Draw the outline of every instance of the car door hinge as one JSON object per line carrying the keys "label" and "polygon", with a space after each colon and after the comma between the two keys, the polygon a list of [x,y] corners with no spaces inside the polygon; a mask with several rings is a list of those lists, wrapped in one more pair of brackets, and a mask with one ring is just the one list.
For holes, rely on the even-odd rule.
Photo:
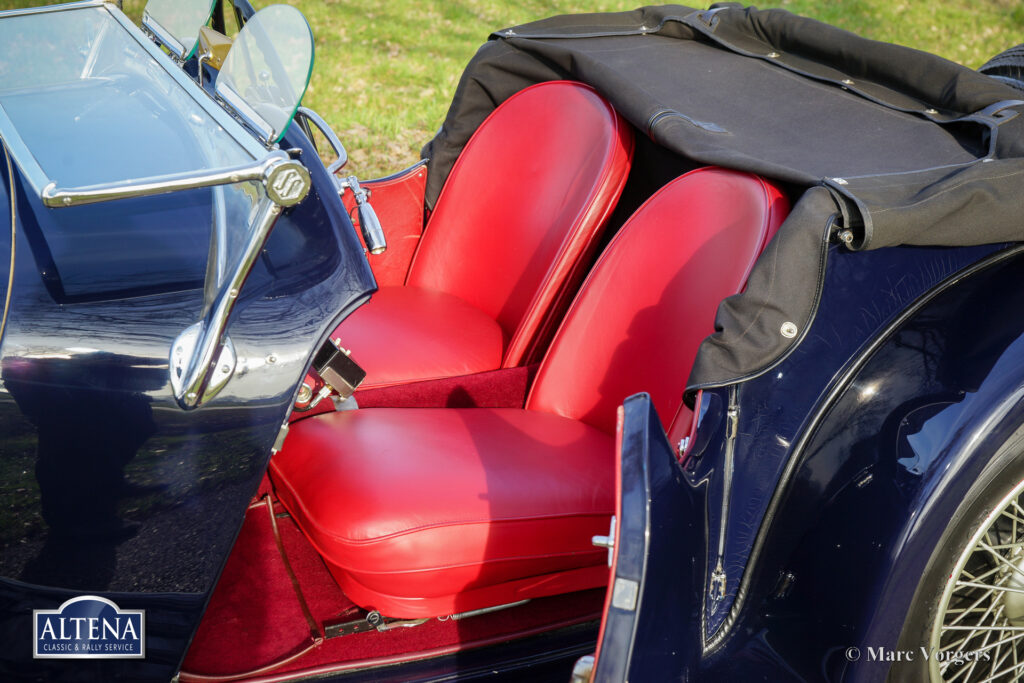
{"label": "car door hinge", "polygon": [[282,448],[289,430],[289,422],[286,420],[282,425],[276,437],[271,450],[272,455],[278,453]]}
{"label": "car door hinge", "polygon": [[726,438],[731,441],[735,439],[738,433],[739,413],[738,405],[730,405],[727,413]]}

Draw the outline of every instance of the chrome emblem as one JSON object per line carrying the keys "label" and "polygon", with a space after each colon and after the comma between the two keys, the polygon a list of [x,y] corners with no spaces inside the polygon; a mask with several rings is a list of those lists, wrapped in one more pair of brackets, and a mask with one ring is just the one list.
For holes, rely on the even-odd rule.
{"label": "chrome emblem", "polygon": [[299,163],[292,161],[288,161],[275,166],[269,171],[265,185],[269,198],[280,206],[292,206],[303,200],[308,192],[310,185],[310,178],[307,170]]}

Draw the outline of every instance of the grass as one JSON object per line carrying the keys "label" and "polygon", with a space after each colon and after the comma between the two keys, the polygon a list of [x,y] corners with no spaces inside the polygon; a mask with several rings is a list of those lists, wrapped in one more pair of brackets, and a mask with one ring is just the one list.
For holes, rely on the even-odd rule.
{"label": "grass", "polygon": [[[348,0],[291,0],[307,16],[316,37],[316,67],[304,103],[320,112],[336,130],[350,153],[350,171],[367,178],[401,169],[417,159],[419,149],[440,126],[462,69],[492,30],[566,12],[629,10],[641,4],[633,0],[380,0],[371,3]],[[816,18],[877,40],[895,42],[931,52],[975,68],[1000,51],[1024,41],[1024,5],[1015,0],[770,0],[756,3],[761,8],[778,7]],[[137,18],[141,13],[143,0],[126,0],[124,9]],[[22,7],[40,3],[0,0],[0,8]],[[271,3],[267,0],[256,0],[257,7]]]}

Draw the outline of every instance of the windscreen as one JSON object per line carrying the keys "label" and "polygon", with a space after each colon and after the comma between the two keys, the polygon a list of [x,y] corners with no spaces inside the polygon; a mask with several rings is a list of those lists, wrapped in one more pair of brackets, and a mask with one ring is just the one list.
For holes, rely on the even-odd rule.
{"label": "windscreen", "polygon": [[309,26],[301,12],[287,5],[273,5],[262,10],[252,17],[238,34],[218,77],[216,86],[217,92],[261,129],[266,139],[277,142],[283,137],[307,88],[314,61],[313,37]]}
{"label": "windscreen", "polygon": [[83,7],[76,9],[0,17],[0,108],[49,182],[55,182],[58,188],[78,187],[217,168],[252,162],[254,157],[230,135],[111,14],[107,7]]}
{"label": "windscreen", "polygon": [[119,20],[117,10],[106,5],[0,16],[0,137],[7,139],[16,163],[14,188],[32,199],[21,204],[19,219],[47,287],[57,300],[69,302],[201,288],[208,273],[214,281],[239,258],[250,229],[254,208],[264,195],[261,185],[249,182],[48,210],[36,199],[49,182],[61,189],[146,180],[177,173],[201,172],[252,163],[266,151],[238,125],[220,115],[216,104],[151,47],[143,33]]}

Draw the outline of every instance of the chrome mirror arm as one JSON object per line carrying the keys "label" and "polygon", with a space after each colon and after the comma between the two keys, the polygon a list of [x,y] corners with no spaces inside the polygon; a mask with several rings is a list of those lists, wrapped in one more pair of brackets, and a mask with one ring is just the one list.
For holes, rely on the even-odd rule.
{"label": "chrome mirror arm", "polygon": [[[192,171],[152,177],[138,180],[115,182],[82,187],[60,188],[52,180],[41,189],[40,196],[45,206],[55,208],[75,206],[128,198],[142,197],[193,189],[232,184],[245,181],[265,181],[274,168],[288,158],[284,151],[274,151],[259,161],[206,171]],[[302,167],[303,173],[309,173]]]}
{"label": "chrome mirror arm", "polygon": [[268,165],[263,180],[267,195],[260,202],[241,256],[226,279],[219,286],[211,304],[200,320],[187,328],[176,338],[171,347],[169,366],[171,386],[176,399],[183,409],[195,409],[215,396],[226,384],[233,374],[236,364],[236,354],[232,343],[225,330],[241,290],[283,209],[298,203],[308,194],[310,183],[308,171],[296,161],[276,157],[275,161]]}
{"label": "chrome mirror arm", "polygon": [[203,87],[203,62],[207,59],[213,55],[208,52],[204,52],[198,56],[197,61],[197,73],[198,83],[200,87]]}

